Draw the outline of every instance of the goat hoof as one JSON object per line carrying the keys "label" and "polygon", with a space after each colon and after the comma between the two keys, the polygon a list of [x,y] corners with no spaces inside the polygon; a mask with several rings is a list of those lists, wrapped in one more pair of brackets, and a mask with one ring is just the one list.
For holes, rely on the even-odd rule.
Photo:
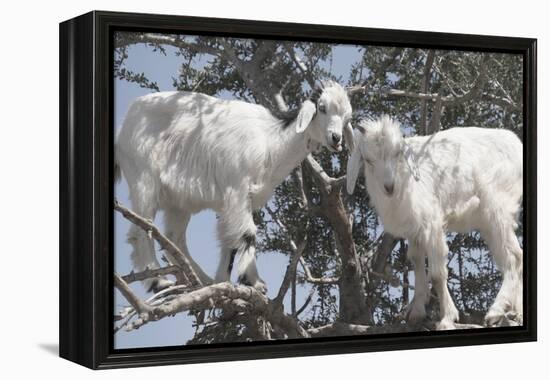
{"label": "goat hoof", "polygon": [[240,284],[252,287],[263,294],[267,294],[267,288],[265,282],[259,278],[255,281],[253,282],[245,275],[241,276],[239,276],[238,281]]}
{"label": "goat hoof", "polygon": [[166,278],[157,278],[153,280],[152,280],[149,287],[147,291],[155,294],[161,291],[174,285],[175,284],[173,281],[165,279]]}
{"label": "goat hoof", "polygon": [[506,313],[506,318],[508,321],[510,326],[519,326],[523,325],[523,316],[522,314],[515,311],[510,311]]}
{"label": "goat hoof", "polygon": [[422,322],[426,317],[426,313],[425,308],[423,304],[417,304],[413,302],[406,307],[404,314],[404,318],[407,322],[407,323],[412,325],[416,325]]}
{"label": "goat hoof", "polygon": [[455,323],[451,320],[442,319],[436,326],[436,330],[440,330],[438,331],[445,330],[455,330],[456,328],[456,327]]}
{"label": "goat hoof", "polygon": [[263,294],[267,294],[267,287],[264,281],[260,279],[253,285],[254,288]]}
{"label": "goat hoof", "polygon": [[499,312],[495,311],[489,311],[485,317],[484,319],[484,323],[486,327],[497,327],[502,326],[506,318],[504,314],[504,313]]}

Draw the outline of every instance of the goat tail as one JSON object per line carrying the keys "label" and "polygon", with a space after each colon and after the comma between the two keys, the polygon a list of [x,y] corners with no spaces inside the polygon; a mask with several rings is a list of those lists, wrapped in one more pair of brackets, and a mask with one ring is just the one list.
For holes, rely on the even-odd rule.
{"label": "goat tail", "polygon": [[115,161],[114,168],[114,182],[117,183],[121,180],[121,173],[120,166]]}
{"label": "goat tail", "polygon": [[121,175],[122,175],[120,166],[118,162],[116,153],[115,153],[113,173],[114,183],[118,183],[121,179]]}

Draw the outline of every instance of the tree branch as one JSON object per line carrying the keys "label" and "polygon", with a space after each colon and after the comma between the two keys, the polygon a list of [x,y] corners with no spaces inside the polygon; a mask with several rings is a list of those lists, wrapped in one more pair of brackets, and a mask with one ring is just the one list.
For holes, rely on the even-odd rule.
{"label": "tree branch", "polygon": [[[423,331],[431,331],[436,330],[437,324],[427,320],[425,323],[417,325],[404,324],[400,323],[391,325],[378,326],[374,326],[336,322],[322,326],[308,329],[308,333],[313,337],[341,336],[350,335],[367,335],[376,334],[399,333]],[[481,325],[471,324],[455,323],[455,329],[471,329],[484,328]]]}
{"label": "tree branch", "polygon": [[154,269],[147,269],[143,271],[135,273],[134,271],[122,277],[125,282],[129,284],[133,282],[140,281],[151,278],[154,278],[167,275],[175,275],[182,270],[179,266],[171,265],[166,267]]}
{"label": "tree branch", "polygon": [[[188,260],[173,242],[164,236],[152,222],[136,214],[115,201],[115,210],[121,212],[123,216],[146,231],[153,238],[169,253],[178,259],[178,266],[174,266],[134,273],[125,276],[128,280],[135,281],[162,274],[170,273],[183,269],[188,278],[193,278],[191,282],[196,290],[182,294],[172,294],[177,292],[189,290],[188,286],[176,286],[168,288],[156,294],[149,300],[151,303],[140,300],[131,289],[123,278],[115,273],[115,285],[137,313],[139,318],[130,323],[131,318],[136,314],[130,310],[118,319],[124,321],[114,329],[116,330],[125,325],[127,330],[134,330],[152,321],[156,321],[183,311],[209,309],[215,307],[223,309],[242,310],[243,306],[248,309],[250,326],[254,324],[251,317],[263,316],[273,325],[284,331],[290,337],[308,337],[309,335],[300,325],[295,317],[284,314],[281,303],[272,301],[252,287],[235,285],[228,283],[216,284],[204,287],[194,272]],[[299,245],[297,253],[304,248]],[[298,260],[299,254],[294,260]]]}
{"label": "tree branch", "polygon": [[371,326],[354,324],[345,323],[339,322],[334,322],[320,327],[308,329],[308,333],[313,337],[318,337],[350,335],[361,335],[369,333],[372,328]]}
{"label": "tree branch", "polygon": [[310,153],[306,158],[305,162],[309,170],[313,175],[314,180],[322,191],[327,194],[331,192],[331,186],[333,182],[333,178],[328,175],[324,170],[320,164],[315,160]]}
{"label": "tree branch", "polygon": [[185,274],[190,281],[192,286],[202,286],[203,284],[201,280],[193,269],[191,264],[189,261],[176,245],[163,234],[160,231],[151,221],[144,218],[123,206],[119,202],[115,200],[114,209],[120,212],[128,220],[140,227],[158,242],[162,249],[166,250],[176,262],[175,264],[179,266],[185,273]]}
{"label": "tree branch", "polygon": [[[381,64],[380,66],[376,68],[376,71],[384,74],[385,75],[390,67],[395,61],[398,56],[403,52],[403,48],[398,47],[394,47],[389,51],[388,56]],[[376,77],[376,75],[372,75],[371,77],[366,80],[360,85],[352,86],[348,88],[348,93],[351,95],[359,93],[368,94],[372,94],[367,91]]]}
{"label": "tree branch", "polygon": [[507,108],[511,110],[516,112],[520,112],[522,111],[522,107],[512,100],[512,99],[504,97],[499,97],[495,95],[491,94],[484,94],[484,98],[485,96],[489,102],[490,101],[502,107],[503,108]]}
{"label": "tree branch", "polygon": [[[298,322],[294,317],[284,314],[281,308],[260,292],[251,287],[231,284],[227,282],[210,285],[188,293],[182,294],[156,306],[146,305],[136,297],[129,288],[123,288],[123,294],[127,299],[139,311],[139,317],[127,326],[126,330],[134,330],[152,321],[156,321],[181,312],[192,310],[205,310],[213,307],[222,308],[230,306],[248,310],[248,315],[262,316],[275,325],[279,326],[291,337],[309,337],[309,333],[299,326]],[[236,303],[232,301],[240,301]]]}
{"label": "tree branch", "polygon": [[384,232],[379,239],[379,243],[376,251],[371,270],[373,272],[380,273],[384,273],[386,265],[388,265],[388,260],[390,255],[398,241],[395,237],[385,232]]}
{"label": "tree branch", "polygon": [[442,97],[438,96],[435,102],[434,108],[433,110],[429,128],[426,128],[426,135],[430,135],[440,130],[440,125],[441,115],[443,114],[445,107],[443,104]]}
{"label": "tree branch", "polygon": [[[429,85],[430,81],[432,67],[434,63],[435,57],[435,50],[430,49],[427,54],[426,61],[424,69],[423,78],[422,89],[423,93],[427,93],[429,89]],[[426,100],[421,100],[421,115],[420,117],[421,127],[427,135],[427,105]]]}
{"label": "tree branch", "polygon": [[443,106],[455,106],[466,102],[472,100],[481,93],[487,81],[487,66],[486,64],[489,58],[488,54],[484,56],[479,66],[479,71],[478,75],[470,89],[462,95],[458,96],[451,95],[443,96],[441,94],[435,93],[415,92],[397,89],[385,89],[381,90],[381,95],[388,97],[406,97],[418,99],[425,101],[437,102],[439,98]]}
{"label": "tree branch", "polygon": [[308,282],[314,284],[336,284],[340,281],[338,277],[324,277],[316,278],[318,277],[313,277],[309,268],[307,264],[304,259],[300,256],[299,261],[304,271],[305,279]]}
{"label": "tree branch", "polygon": [[173,299],[169,302],[165,302],[150,309],[146,318],[140,317],[132,323],[128,325],[128,330],[136,329],[151,321],[157,321],[166,317],[171,316],[184,311],[208,309],[217,305],[220,306],[222,302],[228,299],[232,300],[239,299],[245,300],[252,307],[258,311],[262,312],[267,309],[268,299],[259,292],[251,287],[241,286],[235,286],[229,283],[220,283],[198,289],[192,292],[183,294]]}
{"label": "tree branch", "polygon": [[302,255],[307,243],[307,234],[297,245],[291,237],[290,233],[286,226],[278,219],[270,207],[266,206],[266,209],[272,218],[286,234],[288,238],[290,247],[292,252],[292,257],[288,265],[282,282],[277,295],[273,301],[276,304],[282,304],[284,298],[290,286],[291,281],[295,277],[298,261]]}
{"label": "tree branch", "polygon": [[285,295],[288,291],[291,282],[295,275],[298,262],[302,255],[306,245],[306,241],[305,239],[301,241],[296,249],[293,249],[292,257],[287,267],[283,281],[279,289],[278,293],[276,297],[273,301],[276,303],[282,303]]}
{"label": "tree branch", "polygon": [[[382,96],[387,97],[405,97],[419,99],[425,101],[434,101],[438,98],[438,94],[418,92],[409,91],[397,89],[384,88],[380,92]],[[445,101],[450,101],[452,97],[450,96],[444,98]]]}
{"label": "tree branch", "polygon": [[300,315],[307,307],[311,302],[313,298],[313,296],[315,292],[315,287],[311,287],[309,294],[304,303],[293,315],[296,317]]}
{"label": "tree branch", "polygon": [[[262,105],[273,111],[286,111],[288,108],[281,94],[271,86],[271,83],[266,83],[265,74],[261,67],[261,63],[268,57],[269,53],[275,50],[276,44],[271,41],[263,41],[250,61],[244,61],[238,58],[237,53],[233,47],[223,38],[219,38],[220,44],[223,48],[222,53],[228,61],[232,63],[242,79],[250,90]],[[255,54],[259,54],[258,58]]]}
{"label": "tree branch", "polygon": [[291,58],[310,86],[313,90],[316,86],[316,82],[311,72],[305,63],[298,56],[295,51],[293,47],[288,43],[284,43],[283,45],[288,54]]}
{"label": "tree branch", "polygon": [[140,299],[135,294],[124,280],[119,275],[115,273],[114,276],[114,282],[115,286],[128,301],[130,304],[139,315],[140,318],[147,321],[152,310],[152,308]]}
{"label": "tree branch", "polygon": [[221,51],[215,48],[207,45],[187,42],[180,38],[173,36],[163,34],[149,33],[140,34],[138,33],[128,33],[123,40],[116,41],[117,45],[114,47],[117,48],[138,43],[147,43],[155,45],[166,45],[182,49],[186,49],[192,52],[201,53],[205,53],[216,56],[220,56]]}
{"label": "tree branch", "polygon": [[456,97],[457,96],[451,96],[450,99],[442,101],[444,106],[453,106],[464,103],[471,100],[480,95],[488,79],[487,70],[487,64],[490,56],[488,54],[484,54],[481,62],[478,68],[479,69],[479,73],[472,86],[464,95]]}

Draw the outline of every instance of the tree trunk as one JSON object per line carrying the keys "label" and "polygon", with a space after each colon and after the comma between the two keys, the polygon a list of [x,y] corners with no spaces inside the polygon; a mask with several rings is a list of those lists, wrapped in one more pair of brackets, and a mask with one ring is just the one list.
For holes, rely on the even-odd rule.
{"label": "tree trunk", "polygon": [[352,227],[341,196],[340,187],[330,189],[332,190],[324,197],[323,202],[322,212],[331,225],[335,234],[336,241],[341,261],[341,271],[339,283],[339,294],[340,298],[339,307],[339,318],[342,322],[360,324],[372,324],[372,310],[366,304],[366,299],[362,283],[360,262],[355,247],[352,234]]}

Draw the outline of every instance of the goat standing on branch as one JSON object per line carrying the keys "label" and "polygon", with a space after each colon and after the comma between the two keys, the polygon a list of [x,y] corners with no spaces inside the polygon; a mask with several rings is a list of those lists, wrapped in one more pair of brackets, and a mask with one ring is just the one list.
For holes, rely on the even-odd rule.
{"label": "goat standing on branch", "polygon": [[[166,236],[175,243],[187,257],[201,279],[209,278],[190,257],[185,240],[185,232],[191,215],[205,209],[213,209],[218,215],[217,235],[221,244],[221,257],[216,276],[216,282],[229,281],[235,255],[239,256],[238,274],[240,282],[265,291],[265,284],[260,278],[256,267],[255,250],[256,227],[251,213],[265,204],[273,191],[308,154],[322,145],[334,152],[342,150],[342,133],[351,142],[353,137],[350,121],[352,109],[346,92],[343,87],[334,82],[325,82],[321,90],[315,91],[311,99],[305,101],[297,111],[274,115],[267,109],[259,105],[233,100],[225,100],[198,93],[186,92],[160,92],[140,97],[131,105],[117,140],[116,149],[116,161],[128,183],[133,211],[146,218],[154,219],[157,210],[164,210]],[[159,267],[152,241],[143,230],[133,224],[127,237],[133,248],[132,259],[136,271]],[[144,285],[155,292],[172,284],[164,278],[145,281]]]}
{"label": "goat standing on branch", "polygon": [[364,123],[355,132],[355,148],[348,163],[347,174],[347,190],[352,194],[362,162],[369,196],[388,233],[409,240],[408,256],[415,268],[415,296],[407,311],[407,318],[413,322],[421,320],[426,316],[425,305],[429,300],[428,282],[425,270],[425,257],[428,256],[429,274],[440,302],[440,316],[439,329],[452,329],[459,316],[447,287],[447,256],[446,231],[462,233],[478,230],[487,243],[497,265],[503,273],[503,282],[497,297],[485,317],[486,326],[499,325],[508,315],[515,315],[519,321],[522,317],[522,251],[516,235],[517,219],[522,203],[523,180],[522,143],[511,131],[479,128],[454,128],[428,136],[403,138],[399,125],[385,116],[378,120]]}

